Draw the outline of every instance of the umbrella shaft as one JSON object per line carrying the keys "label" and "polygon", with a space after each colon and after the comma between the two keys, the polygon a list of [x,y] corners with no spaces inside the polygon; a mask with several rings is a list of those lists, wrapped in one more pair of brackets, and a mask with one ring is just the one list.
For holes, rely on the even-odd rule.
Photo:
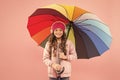
{"label": "umbrella shaft", "polygon": [[57,49],[57,63],[60,64],[61,60],[60,58],[59,47],[60,44],[58,42]]}
{"label": "umbrella shaft", "polygon": [[70,30],[72,26],[72,23],[70,23],[68,27],[67,34],[67,38],[68,38]]}

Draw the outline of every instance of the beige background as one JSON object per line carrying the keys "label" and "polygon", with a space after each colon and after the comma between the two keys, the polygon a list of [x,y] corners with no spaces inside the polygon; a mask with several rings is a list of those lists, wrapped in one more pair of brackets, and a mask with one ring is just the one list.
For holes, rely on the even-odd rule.
{"label": "beige background", "polygon": [[111,49],[105,52],[102,56],[90,59],[91,60],[77,60],[72,62],[73,68],[71,79],[72,80],[120,80],[120,53],[119,49],[120,41],[119,43],[120,37],[120,29],[119,25],[120,21],[117,19],[120,19],[120,15],[119,17],[120,12],[119,5],[120,1],[118,0],[0,0],[0,80],[48,80],[47,72],[47,68],[42,62],[42,48],[38,47],[36,43],[31,39],[26,27],[27,25],[28,16],[32,13],[38,8],[42,6],[45,6],[49,4],[58,3],[62,4],[62,3],[71,5],[75,5],[80,7],[86,10],[90,11],[94,13],[108,25],[109,25],[110,30],[113,37],[113,40],[111,45]]}

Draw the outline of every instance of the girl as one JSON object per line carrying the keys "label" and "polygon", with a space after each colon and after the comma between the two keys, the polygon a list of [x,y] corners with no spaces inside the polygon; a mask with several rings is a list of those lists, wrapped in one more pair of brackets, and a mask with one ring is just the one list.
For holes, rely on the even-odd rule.
{"label": "girl", "polygon": [[46,44],[43,55],[43,61],[48,67],[48,72],[49,80],[69,80],[69,78],[71,75],[71,65],[70,61],[74,59],[77,59],[76,52],[74,46],[70,40],[67,40],[65,30],[66,27],[64,23],[60,21],[57,21],[53,23],[51,27],[51,35],[47,43]]}

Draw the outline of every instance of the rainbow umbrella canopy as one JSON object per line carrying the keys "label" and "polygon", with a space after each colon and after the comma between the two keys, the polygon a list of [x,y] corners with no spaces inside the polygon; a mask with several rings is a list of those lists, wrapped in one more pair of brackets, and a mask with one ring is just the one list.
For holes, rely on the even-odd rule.
{"label": "rainbow umbrella canopy", "polygon": [[53,4],[51,5],[39,8],[28,18],[28,23],[27,27],[30,34],[32,38],[36,41],[38,45],[42,46],[44,48],[47,41],[51,33],[50,34],[51,25],[56,21],[61,21],[65,23],[66,25],[66,31],[67,38],[71,40],[74,44],[76,49],[78,59],[88,59],[93,57],[98,56],[105,52],[105,51],[109,49],[112,39],[108,26],[102,21],[94,14],[85,10],[82,9],[76,6],[65,5],[57,4]]}

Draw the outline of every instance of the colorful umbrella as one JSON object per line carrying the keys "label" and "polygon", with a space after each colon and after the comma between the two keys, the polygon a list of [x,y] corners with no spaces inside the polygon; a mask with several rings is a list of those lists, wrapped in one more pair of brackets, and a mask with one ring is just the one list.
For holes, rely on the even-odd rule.
{"label": "colorful umbrella", "polygon": [[27,27],[29,31],[31,36],[38,44],[44,48],[46,41],[47,43],[48,38],[50,35],[50,29],[53,22],[58,21],[63,21],[66,25],[67,33],[66,31],[67,38],[71,40],[75,45],[76,50],[78,59],[86,59],[101,55],[103,53],[107,50],[109,49],[112,40],[111,35],[109,29],[106,24],[103,23],[97,16],[92,13],[75,6],[64,5],[58,4],[55,4],[51,5],[37,9],[30,17],[29,15],[28,23]]}

